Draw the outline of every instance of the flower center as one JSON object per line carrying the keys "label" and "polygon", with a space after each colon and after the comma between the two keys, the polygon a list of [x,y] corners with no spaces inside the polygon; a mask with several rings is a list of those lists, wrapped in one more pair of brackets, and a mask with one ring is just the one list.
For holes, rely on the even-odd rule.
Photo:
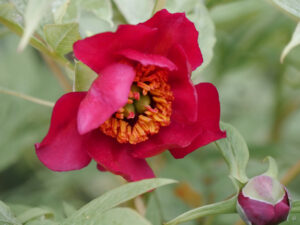
{"label": "flower center", "polygon": [[146,140],[151,136],[159,132],[160,127],[168,126],[170,123],[170,119],[172,111],[172,102],[174,98],[170,86],[167,81],[168,70],[158,67],[152,65],[148,66],[144,66],[138,63],[135,67],[136,75],[132,86],[131,87],[127,104],[121,108],[111,117],[100,126],[102,132],[107,135],[117,139],[118,142],[123,143],[137,144]]}

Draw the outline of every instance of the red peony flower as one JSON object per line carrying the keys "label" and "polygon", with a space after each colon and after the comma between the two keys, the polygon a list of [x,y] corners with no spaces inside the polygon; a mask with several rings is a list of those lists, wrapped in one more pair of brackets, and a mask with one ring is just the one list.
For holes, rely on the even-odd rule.
{"label": "red peony flower", "polygon": [[96,161],[100,170],[107,170],[119,175],[130,181],[155,177],[145,158],[157,155],[168,149],[175,158],[181,158],[202,146],[226,136],[219,128],[220,108],[217,89],[210,83],[202,83],[194,86],[190,78],[191,72],[202,64],[202,56],[197,42],[198,34],[192,22],[187,19],[183,13],[170,14],[167,10],[162,10],[154,15],[149,21],[135,25],[121,25],[116,32],[106,32],[78,41],[74,45],[74,51],[76,58],[83,62],[99,74],[87,92],[73,92],[65,94],[57,101],[53,111],[50,128],[48,133],[41,143],[35,145],[38,158],[50,169],[56,171],[64,171],[80,169],[88,165],[92,158]]}

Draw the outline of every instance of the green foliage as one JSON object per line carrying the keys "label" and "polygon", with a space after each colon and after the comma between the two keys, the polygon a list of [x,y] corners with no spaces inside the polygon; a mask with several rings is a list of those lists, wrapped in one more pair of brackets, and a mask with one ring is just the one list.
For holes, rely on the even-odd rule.
{"label": "green foliage", "polygon": [[90,87],[92,83],[95,79],[97,76],[97,74],[87,66],[84,64],[80,62],[76,62],[75,68],[75,72],[74,87],[75,91],[87,91]]}
{"label": "green foliage", "polygon": [[216,142],[218,147],[218,148],[223,156],[228,165],[230,172],[230,176],[242,183],[246,183],[248,180],[248,178],[246,174],[246,169],[249,158],[249,153],[247,145],[244,139],[236,129],[230,125],[225,123],[221,123],[221,129],[225,130],[227,135],[227,139],[222,139]]}
{"label": "green foliage", "polygon": [[299,19],[300,17],[300,2],[297,0],[270,0],[282,9],[287,13],[293,16],[294,16]]}
{"label": "green foliage", "polygon": [[21,225],[21,224],[15,217],[12,212],[10,208],[1,201],[0,202],[0,224],[2,225],[6,224],[11,225]]}
{"label": "green foliage", "polygon": [[95,224],[95,222],[99,225],[115,224],[116,225],[151,225],[150,223],[135,211],[129,208],[115,208],[110,210],[109,210],[91,220],[92,222],[86,223],[89,224]]}
{"label": "green foliage", "polygon": [[96,217],[99,218],[99,214],[103,213],[108,210],[116,206],[129,200],[155,188],[165,185],[170,184],[175,182],[174,180],[166,179],[155,179],[150,179],[132,183],[127,184],[113,190],[103,195],[84,206],[76,212],[62,224],[64,225],[91,223],[89,221]]}
{"label": "green foliage", "polygon": [[67,24],[53,24],[45,25],[44,27],[44,31],[47,43],[51,46],[51,47],[57,54],[64,55],[70,52],[72,52],[73,48],[73,43],[81,38],[80,35],[79,31],[79,27],[77,23],[69,23]]}
{"label": "green foliage", "polygon": [[150,18],[154,7],[154,0],[113,0],[122,14],[125,18],[128,23],[132,24],[136,24],[140,22],[142,22]]}
{"label": "green foliage", "polygon": [[283,51],[280,58],[280,60],[282,63],[284,59],[291,50],[297,46],[300,45],[300,22],[299,22],[296,28],[290,41],[286,46]]}

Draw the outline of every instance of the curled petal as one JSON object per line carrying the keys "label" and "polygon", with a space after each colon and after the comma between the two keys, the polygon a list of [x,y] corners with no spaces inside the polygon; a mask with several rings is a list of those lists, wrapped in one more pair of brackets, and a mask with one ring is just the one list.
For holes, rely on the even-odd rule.
{"label": "curled petal", "polygon": [[146,26],[142,25],[119,25],[117,32],[108,32],[102,33],[77,41],[73,46],[74,53],[77,59],[81,61],[87,65],[97,73],[99,74],[101,70],[110,64],[116,62],[121,57],[115,53],[123,49],[133,49],[140,50],[145,48],[152,38],[154,32],[155,34],[157,30]]}
{"label": "curled petal", "polygon": [[147,163],[145,159],[140,159],[133,157],[130,153],[130,145],[118,143],[115,139],[112,138],[103,134],[100,131],[96,130],[89,134],[88,141],[86,147],[90,156],[99,164],[98,168],[103,171],[103,170],[107,170],[115,174],[123,176],[126,180],[131,181],[135,181],[143,179],[151,178],[155,177],[151,169]]}
{"label": "curled petal", "polygon": [[160,55],[150,54],[145,53],[131,49],[124,49],[126,50],[122,50],[117,54],[119,54],[129,59],[140,62],[143,66],[152,65],[160,67],[169,69],[170,71],[175,70],[177,69],[176,65],[166,57]]}
{"label": "curled petal", "polygon": [[191,73],[191,69],[190,65],[187,60],[185,53],[183,49],[180,45],[174,45],[171,50],[168,57],[177,65],[178,69],[174,71],[171,71],[169,76],[168,81],[171,86],[172,91],[174,98],[172,105],[172,121],[183,122],[196,122],[198,113],[198,108],[197,91],[190,78]]}
{"label": "curled petal", "polygon": [[226,137],[226,132],[221,131],[219,126],[220,118],[220,106],[218,93],[216,88],[212,84],[208,83],[201,83],[196,86],[198,97],[198,117],[197,122],[190,126],[188,126],[185,128],[198,134],[192,141],[190,145],[183,148],[178,148],[170,149],[171,154],[176,158],[182,158],[188,154],[201,147],[219,139]]}
{"label": "curled petal", "polygon": [[80,134],[84,134],[100,126],[104,122],[114,113],[120,108],[124,106],[127,102],[130,89],[132,83],[135,75],[135,73],[132,67],[128,65],[119,63],[111,64],[111,65],[102,71],[100,76],[94,81],[86,96],[80,105],[78,113],[78,129]]}
{"label": "curled petal", "polygon": [[46,136],[41,143],[37,143],[35,146],[37,155],[41,162],[50,169],[56,171],[64,171],[80,169],[88,165],[91,159],[83,146],[84,141],[82,136],[77,131],[77,121],[76,117],[79,105],[86,94],[85,92],[73,92],[64,95],[57,101],[53,111],[50,128]]}
{"label": "curled petal", "polygon": [[168,55],[170,51],[174,44],[178,44],[182,46],[187,56],[187,58],[191,66],[192,70],[194,70],[202,64],[203,60],[201,52],[198,43],[198,33],[194,25],[191,21],[187,19],[184,13],[177,13],[171,14],[165,9],[158,12],[149,20],[141,24],[153,28],[157,28],[158,31],[153,39],[147,44],[151,44],[153,49],[152,52],[156,54]]}

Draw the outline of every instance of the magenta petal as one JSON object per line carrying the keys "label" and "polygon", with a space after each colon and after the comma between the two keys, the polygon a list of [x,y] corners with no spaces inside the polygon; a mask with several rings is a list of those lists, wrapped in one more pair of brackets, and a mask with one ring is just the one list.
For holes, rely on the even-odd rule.
{"label": "magenta petal", "polygon": [[273,224],[271,223],[270,223],[275,216],[274,206],[268,203],[250,199],[250,198],[244,196],[241,191],[238,197],[238,203],[243,210],[243,211],[247,218],[252,223],[256,225],[264,225]]}
{"label": "magenta petal", "polygon": [[127,102],[130,89],[132,83],[135,76],[135,71],[131,66],[124,64],[116,63],[111,65],[102,71],[100,76],[95,80],[89,90],[87,95],[81,103],[79,108],[78,115],[78,129],[80,134],[84,134],[100,126],[104,122],[111,117],[112,114],[116,112],[119,108],[123,107]]}
{"label": "magenta petal", "polygon": [[198,134],[189,146],[182,148],[178,148],[170,149],[171,154],[176,158],[182,158],[188,154],[201,147],[219,139],[226,137],[226,132],[221,131],[219,126],[220,118],[220,106],[218,93],[216,88],[212,84],[208,83],[201,83],[196,86],[198,97],[198,118],[197,122],[190,126],[186,128],[192,130]]}
{"label": "magenta petal", "polygon": [[177,69],[176,65],[171,61],[165,57],[160,55],[150,54],[148,54],[131,49],[124,49],[126,50],[122,50],[117,54],[119,54],[129,59],[140,62],[143,66],[152,65],[160,67],[169,69],[170,71],[175,70]]}
{"label": "magenta petal", "polygon": [[76,117],[79,105],[82,100],[87,94],[84,92],[73,92],[64,95],[57,101],[53,110],[50,128],[46,136],[41,143],[37,143],[35,146],[37,155],[41,162],[50,169],[56,171],[64,171],[80,169],[88,165],[91,159],[83,146],[84,140],[77,130],[77,123]]}
{"label": "magenta petal", "polygon": [[118,143],[116,140],[110,137],[103,134],[99,131],[93,131],[88,139],[86,147],[90,156],[100,165],[99,169],[103,170],[105,169],[115,174],[123,176],[126,180],[131,181],[135,181],[143,179],[151,178],[155,177],[151,169],[147,163],[146,160],[142,159],[134,158],[130,153],[130,145]]}
{"label": "magenta petal", "polygon": [[175,44],[170,51],[169,57],[177,66],[179,70],[171,71],[169,76],[168,81],[171,86],[172,91],[174,98],[172,105],[172,116],[171,120],[181,122],[193,122],[197,120],[198,108],[197,91],[190,78],[191,72],[190,64],[187,61],[186,56],[181,46]]}
{"label": "magenta petal", "polygon": [[73,45],[74,53],[77,59],[81,61],[87,65],[91,68],[97,73],[110,64],[117,61],[121,57],[115,53],[123,49],[134,49],[138,50],[145,49],[152,38],[154,32],[156,34],[156,29],[151,28],[141,24],[139,25],[120,25],[115,33],[111,32],[101,33],[78,41]]}
{"label": "magenta petal", "polygon": [[276,217],[272,219],[272,224],[278,224],[283,221],[286,221],[289,214],[290,210],[291,209],[289,200],[287,190],[283,199],[283,200],[276,204],[275,207],[275,213]]}
{"label": "magenta petal", "polygon": [[171,14],[165,9],[158,12],[149,20],[141,24],[151,27],[159,29],[156,35],[151,41],[153,49],[153,53],[157,54],[168,55],[170,50],[174,44],[178,44],[182,46],[187,56],[187,58],[193,70],[202,64],[203,60],[201,52],[199,48],[198,41],[198,33],[193,23],[187,19],[184,13],[177,13]]}

